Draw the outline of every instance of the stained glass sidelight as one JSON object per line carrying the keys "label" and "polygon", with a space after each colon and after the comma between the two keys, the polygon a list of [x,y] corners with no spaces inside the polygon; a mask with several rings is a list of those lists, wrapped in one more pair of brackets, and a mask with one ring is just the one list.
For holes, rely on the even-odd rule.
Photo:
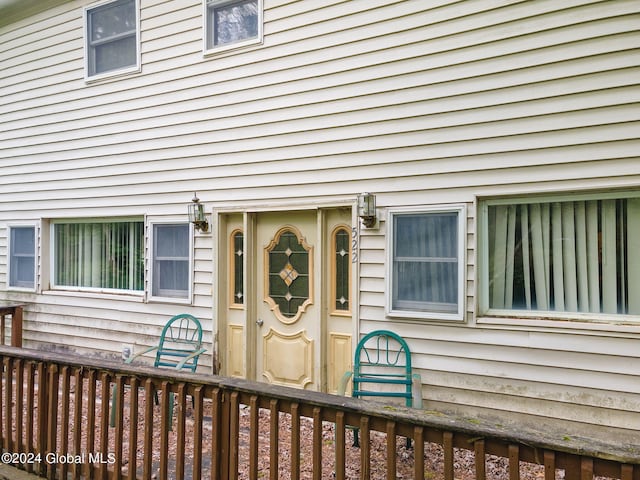
{"label": "stained glass sidelight", "polygon": [[349,311],[349,273],[350,257],[349,253],[350,247],[350,238],[349,231],[344,228],[339,228],[335,233],[334,238],[335,260],[335,309],[341,311]]}
{"label": "stained glass sidelight", "polygon": [[243,282],[244,258],[243,244],[243,231],[237,231],[232,234],[233,254],[233,282],[230,282],[234,289],[233,303],[240,305],[244,303]]}

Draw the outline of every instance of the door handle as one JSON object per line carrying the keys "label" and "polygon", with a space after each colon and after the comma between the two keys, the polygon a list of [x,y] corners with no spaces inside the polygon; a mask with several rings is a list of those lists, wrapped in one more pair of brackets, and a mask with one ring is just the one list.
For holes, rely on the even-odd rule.
{"label": "door handle", "polygon": [[260,327],[262,327],[264,323],[265,322],[261,319],[258,319],[256,322],[256,324]]}

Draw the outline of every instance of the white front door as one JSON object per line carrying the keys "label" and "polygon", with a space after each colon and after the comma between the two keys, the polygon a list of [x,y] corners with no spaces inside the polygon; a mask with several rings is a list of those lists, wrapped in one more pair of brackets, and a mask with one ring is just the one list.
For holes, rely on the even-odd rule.
{"label": "white front door", "polygon": [[318,223],[317,210],[294,212],[274,212],[257,214],[256,225],[256,282],[255,289],[256,295],[256,379],[274,384],[317,390],[321,389],[321,313],[319,293],[318,248]]}

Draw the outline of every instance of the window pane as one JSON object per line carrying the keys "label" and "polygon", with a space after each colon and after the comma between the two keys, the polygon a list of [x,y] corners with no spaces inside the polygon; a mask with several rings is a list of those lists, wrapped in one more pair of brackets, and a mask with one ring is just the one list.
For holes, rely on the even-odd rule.
{"label": "window pane", "polygon": [[26,288],[35,288],[35,227],[11,227],[10,232],[10,240],[11,244],[10,259],[9,285],[13,287]]}
{"label": "window pane", "polygon": [[447,257],[455,259],[457,248],[457,213],[435,213],[416,215],[396,215],[396,237],[401,240],[395,243],[396,247],[396,255],[400,257],[429,257],[438,258]]}
{"label": "window pane", "polygon": [[189,239],[190,230],[188,224],[172,224],[170,225],[154,225],[154,270],[152,291],[153,295],[177,298],[187,298],[189,290],[189,275],[190,263],[189,248],[190,244]]}
{"label": "window pane", "polygon": [[13,255],[23,255],[34,256],[35,248],[35,227],[11,227],[11,249]]}
{"label": "window pane", "polygon": [[110,223],[57,223],[54,227],[54,279],[57,286],[97,288],[129,290],[142,290],[144,278],[144,227],[143,222],[112,222]]}
{"label": "window pane", "polygon": [[174,260],[158,260],[156,266],[158,273],[158,279],[157,288],[155,294],[176,297],[186,297],[189,277],[188,261]]}
{"label": "window pane", "polygon": [[95,63],[95,73],[100,73],[114,70],[136,64],[136,37],[132,36],[94,47]]}
{"label": "window pane", "polygon": [[640,259],[638,249],[633,247],[640,229],[640,198],[570,201],[535,203],[512,205],[492,205],[488,207],[489,273],[489,308],[572,312],[640,314],[640,275],[636,274]]}
{"label": "window pane", "polygon": [[393,266],[393,289],[392,308],[399,310],[421,311],[443,313],[457,313],[458,306],[458,212],[437,212],[436,213],[396,214],[393,218],[394,233]]}
{"label": "window pane", "polygon": [[91,40],[94,41],[112,37],[136,30],[136,21],[135,2],[131,1],[117,2],[113,4],[93,10],[90,14],[90,26]]}
{"label": "window pane", "polygon": [[249,0],[239,2],[223,4],[216,7],[214,3],[209,5],[209,28],[212,29],[212,41],[209,42],[209,48],[230,44],[249,39],[258,37],[259,8],[257,0]]}
{"label": "window pane", "polygon": [[453,263],[446,264],[440,263],[416,262],[396,262],[395,267],[395,276],[398,280],[396,299],[398,307],[413,310],[425,310],[437,312],[445,312],[452,313],[457,311],[456,301],[458,296],[456,279],[457,273],[457,265]]}
{"label": "window pane", "polygon": [[189,227],[185,224],[179,225],[155,225],[156,245],[156,257],[177,257],[188,258],[189,254]]}

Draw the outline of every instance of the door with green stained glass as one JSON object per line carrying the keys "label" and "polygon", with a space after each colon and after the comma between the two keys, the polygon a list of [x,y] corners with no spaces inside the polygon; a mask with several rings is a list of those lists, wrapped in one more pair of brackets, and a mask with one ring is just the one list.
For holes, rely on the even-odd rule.
{"label": "door with green stained glass", "polygon": [[319,224],[319,211],[313,211],[259,213],[256,220],[256,247],[262,253],[256,252],[256,290],[258,298],[256,304],[256,375],[258,380],[280,385],[317,390],[322,389],[322,357],[321,330],[322,326],[319,285],[320,279],[318,238]]}

